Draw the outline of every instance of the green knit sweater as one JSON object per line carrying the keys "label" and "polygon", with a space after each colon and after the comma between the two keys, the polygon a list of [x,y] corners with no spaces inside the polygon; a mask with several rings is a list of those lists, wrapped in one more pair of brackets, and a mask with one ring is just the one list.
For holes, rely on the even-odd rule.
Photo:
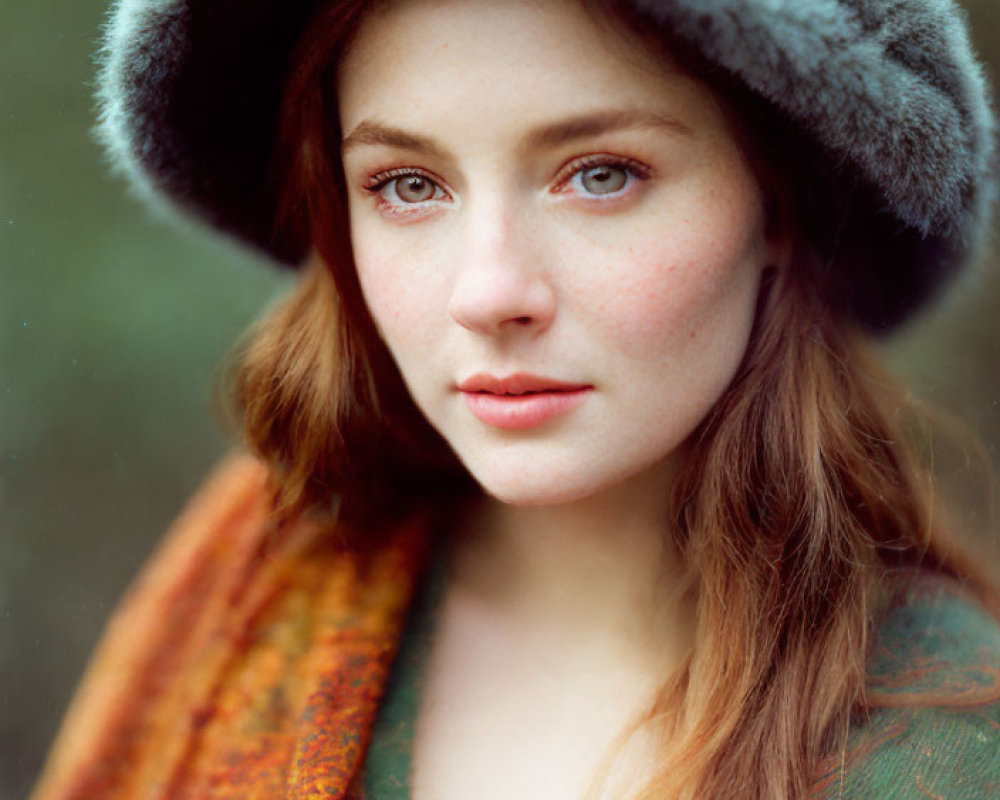
{"label": "green knit sweater", "polygon": [[[942,576],[922,573],[906,583],[890,603],[878,627],[868,664],[868,686],[872,707],[853,721],[845,754],[827,758],[812,795],[813,800],[983,800],[1000,797],[1000,626],[959,583]],[[376,724],[366,766],[365,795],[368,800],[409,800],[408,777],[410,773],[414,722],[420,697],[420,682],[432,638],[435,608],[441,585],[440,571],[415,602]]]}

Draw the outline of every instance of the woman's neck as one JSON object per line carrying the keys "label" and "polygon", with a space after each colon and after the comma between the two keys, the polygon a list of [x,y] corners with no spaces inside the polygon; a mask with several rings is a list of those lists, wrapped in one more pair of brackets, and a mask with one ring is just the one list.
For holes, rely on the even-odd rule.
{"label": "woman's neck", "polygon": [[669,510],[670,467],[663,465],[615,485],[610,489],[573,502],[543,507],[515,507],[485,496],[474,505],[465,528],[453,543],[450,590],[479,607],[486,617],[521,630],[537,640],[575,648],[578,652],[613,653],[645,662],[657,672],[680,659],[690,646],[693,626],[693,606],[672,541]]}

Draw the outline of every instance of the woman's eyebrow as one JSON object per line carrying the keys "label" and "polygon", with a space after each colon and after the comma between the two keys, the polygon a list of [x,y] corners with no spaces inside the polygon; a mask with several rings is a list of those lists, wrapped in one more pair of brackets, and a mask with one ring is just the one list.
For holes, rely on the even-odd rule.
{"label": "woman's eyebrow", "polygon": [[689,126],[674,118],[645,110],[631,109],[609,109],[575,116],[543,126],[527,133],[520,144],[522,148],[528,150],[554,147],[578,139],[592,137],[611,132],[648,127],[664,128],[671,132],[693,137],[694,132]]}
{"label": "woman's eyebrow", "polygon": [[[647,127],[656,127],[687,136],[693,136],[695,131],[677,119],[648,111],[632,109],[611,109],[577,115],[538,127],[526,133],[519,144],[522,150],[551,148],[578,139],[591,137],[615,131]],[[341,146],[342,154],[358,146],[386,146],[444,158],[449,157],[448,149],[433,139],[409,132],[403,129],[370,120],[364,120],[343,138]]]}
{"label": "woman's eyebrow", "polygon": [[341,145],[341,153],[343,154],[358,146],[385,146],[408,150],[424,154],[438,156],[446,156],[446,149],[430,138],[411,133],[401,129],[370,120],[364,120],[355,127],[353,131],[343,138]]}

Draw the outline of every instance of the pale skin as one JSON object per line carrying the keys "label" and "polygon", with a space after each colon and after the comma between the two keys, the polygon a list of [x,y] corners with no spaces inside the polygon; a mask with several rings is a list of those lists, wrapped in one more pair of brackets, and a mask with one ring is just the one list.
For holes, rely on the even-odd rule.
{"label": "pale skin", "polygon": [[[670,481],[683,461],[685,441],[730,383],[745,352],[764,269],[781,265],[783,246],[768,230],[760,188],[718,100],[664,55],[653,57],[588,15],[575,0],[532,3],[525,0],[401,0],[365,18],[337,74],[352,241],[361,285],[370,311],[416,403],[485,490],[457,536],[418,718],[412,781],[415,799],[582,799],[616,736],[638,718],[692,645],[694,611],[672,548],[668,502]],[[485,423],[471,413],[457,384],[483,372],[500,377],[526,372],[588,387],[582,404],[537,426],[515,431]],[[622,797],[649,777],[649,740],[638,735],[610,775],[606,797]]]}

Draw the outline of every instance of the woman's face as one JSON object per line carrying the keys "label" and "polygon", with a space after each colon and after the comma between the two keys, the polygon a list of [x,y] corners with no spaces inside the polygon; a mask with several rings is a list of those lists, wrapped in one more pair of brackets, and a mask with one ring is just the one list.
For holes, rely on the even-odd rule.
{"label": "woman's face", "polygon": [[590,16],[576,0],[400,0],[365,18],[339,72],[339,93],[352,244],[363,295],[416,403],[485,490],[508,504],[531,505],[567,502],[676,465],[681,445],[728,386],[747,347],[762,270],[775,260],[765,232],[761,191],[714,95],[665,59],[648,54]]}

